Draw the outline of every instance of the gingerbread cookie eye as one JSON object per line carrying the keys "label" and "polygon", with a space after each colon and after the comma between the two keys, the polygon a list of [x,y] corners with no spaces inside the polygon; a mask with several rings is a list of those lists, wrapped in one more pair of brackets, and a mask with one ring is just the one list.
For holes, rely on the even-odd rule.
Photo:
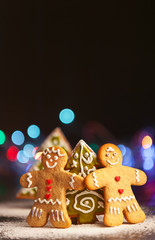
{"label": "gingerbread cookie eye", "polygon": [[75,153],[74,155],[74,159],[77,159],[79,155],[77,154],[79,153]]}
{"label": "gingerbread cookie eye", "polygon": [[49,154],[47,154],[47,159],[50,159],[51,157],[51,155]]}
{"label": "gingerbread cookie eye", "polygon": [[117,154],[115,151],[113,155],[116,156]]}
{"label": "gingerbread cookie eye", "polygon": [[54,160],[58,160],[58,156],[54,156]]}
{"label": "gingerbread cookie eye", "polygon": [[89,157],[89,153],[87,151],[84,155],[85,158],[88,158]]}
{"label": "gingerbread cookie eye", "polygon": [[108,153],[107,152],[105,156],[109,157],[111,155]]}

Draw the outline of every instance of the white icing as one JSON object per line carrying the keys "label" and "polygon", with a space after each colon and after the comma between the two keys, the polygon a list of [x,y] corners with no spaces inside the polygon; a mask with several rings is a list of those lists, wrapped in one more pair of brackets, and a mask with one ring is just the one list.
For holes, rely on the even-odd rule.
{"label": "white icing", "polygon": [[[83,208],[77,207],[77,205],[78,197],[83,196],[89,194],[95,195],[96,196],[102,200],[104,200],[103,196],[100,194],[94,191],[90,191],[86,190],[80,193],[75,196],[75,202],[73,207],[75,207],[73,208],[83,213],[88,213],[93,211],[95,207],[95,202],[93,198],[91,197],[86,197],[82,198],[80,202],[81,206],[85,207],[88,209],[86,210],[81,209]],[[87,201],[85,201],[86,199],[90,200],[92,202],[92,206],[91,207],[89,206],[85,203]],[[66,195],[73,194],[79,191],[76,190],[71,192],[66,193]]]}
{"label": "white icing", "polygon": [[84,204],[88,205],[89,203],[89,201],[85,201]]}
{"label": "white icing", "polygon": [[135,208],[132,204],[131,207],[133,210],[134,212],[135,210]]}
{"label": "white icing", "polygon": [[29,179],[33,177],[32,176],[30,172],[28,172],[27,175],[27,177],[28,175],[27,180],[29,184],[28,183],[28,188],[31,187],[32,183],[33,182]]}
{"label": "white icing", "polygon": [[111,152],[112,151],[113,153],[114,149],[112,147],[108,147],[106,150],[107,152]]}
{"label": "white icing", "polygon": [[82,161],[86,163],[86,164],[90,164],[93,160],[93,155],[95,155],[91,152],[90,151],[89,156],[86,160],[85,156],[83,156],[83,146],[86,145],[83,141],[80,141],[79,143],[81,147],[80,150],[80,156],[79,160],[81,171],[82,176],[83,176],[85,179],[86,175],[84,171]]}
{"label": "white icing", "polygon": [[88,171],[88,167],[86,165],[84,168],[85,171]]}
{"label": "white icing", "polygon": [[136,203],[134,203],[136,209],[138,212],[138,208]]}
{"label": "white icing", "polygon": [[95,171],[96,169],[96,167],[94,165],[92,169],[88,169],[87,174],[87,175],[91,172]]}
{"label": "white icing", "polygon": [[47,154],[47,159],[51,158],[51,155],[49,154]]}
{"label": "white icing", "polygon": [[117,198],[119,197],[113,198],[108,199],[108,202],[112,202],[112,201],[116,202],[117,201],[121,202],[122,200],[125,201],[130,200],[135,198],[134,194],[133,196],[130,195],[129,197],[125,196],[126,197]]}
{"label": "white icing", "polygon": [[50,166],[48,161],[46,161],[46,166],[49,168],[54,168],[57,164],[57,162],[56,162],[51,166]]}
{"label": "white icing", "polygon": [[116,216],[116,207],[114,207],[114,213]]}
{"label": "white icing", "polygon": [[74,155],[74,159],[78,159],[78,153],[75,153]]}
{"label": "white icing", "polygon": [[110,214],[114,214],[113,213],[116,215],[116,214],[120,214],[120,209],[115,207],[110,207]]}
{"label": "white icing", "polygon": [[53,153],[57,153],[58,155],[58,156],[62,157],[60,156],[65,156],[65,152],[64,154],[60,153],[60,149],[56,149],[56,151],[54,147],[52,147],[52,151]]}
{"label": "white icing", "polygon": [[73,162],[74,163],[70,166],[73,167],[77,168],[77,163],[74,159]]}
{"label": "white icing", "polygon": [[74,176],[77,174],[74,174],[70,177],[71,181],[69,183],[72,188],[73,189],[74,189],[74,185],[72,184],[76,181],[74,181]]}
{"label": "white icing", "polygon": [[140,180],[139,170],[136,169],[136,181],[139,182]]}
{"label": "white icing", "polygon": [[42,211],[42,209],[40,209],[38,216],[39,220],[40,219]]}
{"label": "white icing", "polygon": [[35,212],[35,216],[37,216],[39,209],[38,207]]}
{"label": "white icing", "polygon": [[116,159],[118,160],[114,163],[113,163],[108,160],[105,160],[111,165],[116,165],[119,161],[119,159]]}
{"label": "white icing", "polygon": [[110,207],[110,214],[113,214],[113,207]]}
{"label": "white icing", "polygon": [[98,202],[98,208],[104,208],[103,202],[99,201]]}
{"label": "white icing", "polygon": [[118,214],[120,214],[120,212],[119,208],[117,208]]}
{"label": "white icing", "polygon": [[60,149],[55,149],[54,145],[50,151],[48,147],[47,149],[43,151],[43,154],[46,155],[47,153],[51,153],[51,152],[59,154],[57,155],[60,156],[60,157],[65,155],[65,152],[64,154],[60,153]]}
{"label": "white icing", "polygon": [[33,207],[32,212],[32,217],[33,217],[36,207]]}
{"label": "white icing", "polygon": [[63,215],[63,213],[64,212],[60,211],[60,216],[63,222],[65,222]]}
{"label": "white icing", "polygon": [[59,221],[59,211],[57,210],[55,210],[57,219],[58,223]]}
{"label": "white icing", "polygon": [[61,202],[61,200],[60,202],[57,198],[54,202],[51,198],[50,200],[42,199],[39,198],[35,200],[35,202],[39,201],[40,203],[44,203],[45,202],[47,204],[52,203],[50,204],[55,205],[57,202],[60,206]]}
{"label": "white icing", "polygon": [[70,201],[67,197],[66,199],[66,205],[68,206],[70,202]]}
{"label": "white icing", "polygon": [[55,161],[58,160],[58,156],[54,156],[54,159]]}
{"label": "white icing", "polygon": [[127,206],[128,211],[131,212],[130,206]]}
{"label": "white icing", "polygon": [[92,173],[92,174],[94,182],[94,184],[96,187],[100,187],[99,186],[97,183],[97,178],[95,174],[95,172]]}
{"label": "white icing", "polygon": [[54,210],[51,210],[53,221],[55,221]]}
{"label": "white icing", "polygon": [[84,155],[85,158],[88,158],[89,154],[87,151]]}

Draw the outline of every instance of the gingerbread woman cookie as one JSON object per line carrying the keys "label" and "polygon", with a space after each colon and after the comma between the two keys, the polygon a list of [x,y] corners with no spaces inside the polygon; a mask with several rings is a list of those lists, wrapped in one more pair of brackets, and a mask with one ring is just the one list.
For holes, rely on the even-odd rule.
{"label": "gingerbread woman cookie", "polygon": [[37,197],[31,210],[27,218],[27,223],[31,226],[35,227],[39,227],[44,226],[47,222],[49,215],[50,217],[50,221],[53,226],[59,228],[65,228],[70,227],[71,221],[68,215],[66,207],[66,189],[73,189],[82,190],[84,187],[84,179],[78,175],[65,171],[64,168],[67,162],[67,154],[63,148],[54,146],[50,147],[43,151],[42,157],[41,162],[42,160],[43,169],[39,171],[34,171],[26,173],[20,178],[20,184],[25,188],[29,188],[36,187],[38,188],[37,193]]}
{"label": "gingerbread woman cookie", "polygon": [[139,186],[145,184],[147,180],[147,178],[144,172],[140,170],[126,166],[122,166],[122,155],[120,149],[116,145],[108,143],[100,147],[98,154],[99,159],[101,163],[105,168],[100,169],[93,172],[88,175],[85,179],[85,183],[88,189],[93,190],[99,189],[103,187],[104,191],[105,213],[103,221],[106,226],[115,226],[123,224],[123,215],[129,223],[139,223],[145,221],[145,214],[141,209],[131,189],[131,185],[135,185]]}

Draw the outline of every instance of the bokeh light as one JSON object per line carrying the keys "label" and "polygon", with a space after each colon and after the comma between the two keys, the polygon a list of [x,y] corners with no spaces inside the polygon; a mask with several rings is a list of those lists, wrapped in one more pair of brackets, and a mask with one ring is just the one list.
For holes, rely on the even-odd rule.
{"label": "bokeh light", "polygon": [[126,152],[126,148],[123,144],[119,144],[118,147],[121,151],[123,156],[125,156]]}
{"label": "bokeh light", "polygon": [[19,151],[19,149],[17,147],[13,146],[11,146],[7,151],[7,156],[8,160],[12,161],[13,162],[17,160],[17,155]]}
{"label": "bokeh light", "polygon": [[29,159],[26,155],[25,157],[25,152],[22,150],[20,150],[17,155],[17,158],[20,163],[26,163],[30,160]]}
{"label": "bokeh light", "polygon": [[154,162],[152,158],[147,158],[149,159],[145,159],[143,165],[143,169],[147,171],[152,169],[154,166]]}
{"label": "bokeh light", "polygon": [[59,114],[59,118],[61,122],[65,124],[69,124],[74,120],[75,116],[74,112],[70,109],[66,108],[67,109],[63,109]]}
{"label": "bokeh light", "polygon": [[133,155],[131,149],[129,147],[125,147],[126,149],[125,153],[123,157],[123,165],[131,167],[135,166],[133,165],[135,164]]}
{"label": "bokeh light", "polygon": [[40,128],[36,125],[30,125],[27,130],[27,132],[29,136],[29,137],[34,138],[35,138],[39,137],[40,133]]}
{"label": "bokeh light", "polygon": [[34,147],[32,154],[33,154],[33,157],[35,157],[38,147]]}
{"label": "bokeh light", "polygon": [[152,138],[149,136],[145,136],[142,140],[142,147],[145,149],[150,148],[152,145]]}
{"label": "bokeh light", "polygon": [[0,145],[4,144],[5,140],[5,135],[3,131],[1,129],[0,132]]}
{"label": "bokeh light", "polygon": [[31,144],[26,144],[23,149],[25,156],[29,158],[33,157],[34,146]]}
{"label": "bokeh light", "polygon": [[17,145],[22,145],[23,144],[25,139],[24,134],[20,131],[18,130],[14,132],[13,133],[11,137],[13,143]]}
{"label": "bokeh light", "polygon": [[96,144],[94,143],[90,143],[92,144],[89,144],[90,148],[96,153],[98,152],[99,148],[100,147]]}

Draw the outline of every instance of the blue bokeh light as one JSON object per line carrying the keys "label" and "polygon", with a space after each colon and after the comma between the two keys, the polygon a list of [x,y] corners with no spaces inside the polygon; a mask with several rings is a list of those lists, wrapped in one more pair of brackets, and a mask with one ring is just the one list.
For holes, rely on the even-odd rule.
{"label": "blue bokeh light", "polygon": [[26,156],[25,155],[23,150],[20,150],[17,155],[17,158],[20,163],[27,163],[29,160],[30,159]]}
{"label": "blue bokeh light", "polygon": [[12,142],[17,145],[22,145],[24,143],[25,139],[24,135],[21,131],[17,130],[14,132],[13,133],[11,137]]}
{"label": "blue bokeh light", "polygon": [[126,148],[123,144],[119,144],[118,147],[121,151],[123,156],[125,156],[126,152]]}
{"label": "blue bokeh light", "polygon": [[133,155],[131,149],[128,147],[126,147],[126,151],[124,156],[123,157],[123,165],[131,167],[135,166],[133,165],[135,164]]}
{"label": "blue bokeh light", "polygon": [[144,149],[142,146],[141,150],[141,154],[144,161],[146,158],[155,158],[155,146],[153,145],[151,147]]}
{"label": "blue bokeh light", "polygon": [[29,158],[33,157],[33,151],[35,147],[31,144],[26,144],[23,149],[24,153],[25,156]]}
{"label": "blue bokeh light", "polygon": [[154,162],[152,158],[146,158],[143,163],[143,169],[146,170],[151,170],[154,166]]}
{"label": "blue bokeh light", "polygon": [[30,125],[27,130],[27,132],[29,136],[29,137],[33,138],[37,138],[40,134],[40,128],[36,125]]}
{"label": "blue bokeh light", "polygon": [[74,112],[70,109],[66,108],[67,109],[63,109],[59,114],[59,118],[61,122],[65,124],[69,124],[74,120],[75,116]]}

